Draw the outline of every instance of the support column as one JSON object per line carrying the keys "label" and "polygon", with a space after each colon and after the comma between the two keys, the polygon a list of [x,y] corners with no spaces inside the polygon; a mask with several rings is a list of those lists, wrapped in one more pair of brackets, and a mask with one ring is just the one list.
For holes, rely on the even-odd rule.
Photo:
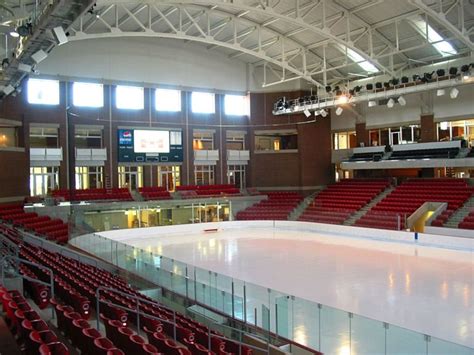
{"label": "support column", "polygon": [[421,108],[420,124],[421,130],[421,142],[432,142],[436,141],[436,126],[434,122],[433,99],[433,92],[427,92],[420,94]]}
{"label": "support column", "polygon": [[432,114],[427,114],[423,115],[423,113],[420,117],[421,137],[421,142],[432,142],[436,141],[436,125],[434,121],[434,115]]}
{"label": "support column", "polygon": [[369,146],[369,133],[367,129],[366,128],[366,117],[367,107],[364,105],[360,105],[355,108],[356,117],[355,130],[356,132],[357,146],[360,147],[363,145],[366,147]]}

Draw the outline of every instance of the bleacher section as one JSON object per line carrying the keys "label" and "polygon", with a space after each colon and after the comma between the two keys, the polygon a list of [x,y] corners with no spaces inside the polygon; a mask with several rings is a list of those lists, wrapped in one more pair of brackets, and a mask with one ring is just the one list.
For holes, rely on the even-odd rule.
{"label": "bleacher section", "polygon": [[474,230],[474,211],[471,211],[458,225],[459,228],[466,229],[470,229]]}
{"label": "bleacher section", "polygon": [[47,216],[40,216],[34,212],[25,213],[23,205],[16,204],[8,204],[6,205],[0,205],[0,220],[12,224],[17,227],[20,227],[28,231],[36,234],[51,241],[53,241],[59,244],[66,244],[69,238],[69,230],[68,225],[59,219],[52,219]]}
{"label": "bleacher section", "polygon": [[403,183],[377,204],[363,216],[355,222],[355,226],[397,230],[406,228],[405,219],[417,210],[424,202],[445,202],[449,204],[445,213],[446,219],[456,210],[461,207],[468,198],[472,195],[473,189],[467,185],[467,181],[460,179],[447,179],[410,179]]}
{"label": "bleacher section", "polygon": [[[253,354],[251,349],[225,337],[221,334],[194,320],[165,307],[130,287],[125,280],[101,269],[51,251],[22,242],[14,229],[0,224],[0,232],[20,245],[20,256],[26,260],[50,268],[54,274],[55,298],[50,301],[55,308],[58,328],[71,342],[71,347],[78,349],[84,354],[179,354],[183,355],[198,354]],[[105,326],[105,334],[93,328],[87,320],[96,314],[96,291],[99,286],[110,288],[100,293],[100,320]],[[48,281],[50,276],[46,268],[30,267],[29,277]],[[138,324],[147,335],[147,339],[138,335],[136,331]],[[136,308],[142,313],[137,321]],[[210,342],[212,352],[207,351]],[[123,309],[116,306],[127,308]]]}
{"label": "bleacher section", "polygon": [[163,187],[143,187],[138,189],[139,192],[144,199],[145,200],[167,200],[172,199],[172,197],[170,193]]}
{"label": "bleacher section", "polygon": [[384,154],[383,150],[382,152],[376,152],[358,153],[354,153],[349,159],[350,162],[369,161],[380,161],[384,155]]}
{"label": "bleacher section", "polygon": [[454,159],[459,154],[460,148],[441,148],[439,149],[425,149],[409,150],[393,151],[391,155],[388,159],[391,160],[397,160],[420,159]]}
{"label": "bleacher section", "polygon": [[364,206],[389,186],[389,181],[386,179],[368,179],[364,180],[352,179],[347,179],[329,186],[318,194],[309,206],[305,210],[298,220],[301,221],[337,224],[341,224],[353,214]]}
{"label": "bleacher section", "polygon": [[70,190],[66,189],[56,190],[52,191],[52,196],[61,200],[68,201],[91,201],[112,200],[129,201],[133,201],[130,191],[126,188],[115,188],[109,189],[99,188],[98,189]]}
{"label": "bleacher section", "polygon": [[218,185],[187,185],[179,186],[175,189],[180,193],[182,199],[200,198],[213,197],[234,196],[238,196],[241,194],[240,190],[233,185],[229,184],[222,184]]}
{"label": "bleacher section", "polygon": [[242,211],[239,211],[236,216],[236,220],[287,220],[289,215],[298,205],[303,200],[303,196],[295,192],[269,192],[265,194],[269,197],[268,198],[253,205]]}
{"label": "bleacher section", "polygon": [[[56,334],[33,308],[27,301],[27,299],[17,290],[8,290],[0,284],[0,297],[3,307],[3,317],[10,331],[15,338],[19,347],[27,354],[37,354],[44,355],[48,354],[61,355],[65,355],[69,354],[69,350],[64,343],[60,342]],[[22,269],[28,269],[25,264],[21,264]]]}

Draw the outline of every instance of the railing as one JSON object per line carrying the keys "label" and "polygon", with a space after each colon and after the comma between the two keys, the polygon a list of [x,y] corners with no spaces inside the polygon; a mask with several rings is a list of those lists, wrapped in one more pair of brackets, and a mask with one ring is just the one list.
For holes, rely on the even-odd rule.
{"label": "railing", "polygon": [[[5,286],[5,273],[6,263],[14,261],[16,265],[10,263],[13,267],[15,277],[19,277],[23,279],[49,287],[51,291],[51,297],[54,298],[55,296],[54,281],[54,274],[52,269],[43,265],[38,264],[12,255],[6,255],[0,259],[1,275],[1,283]],[[40,269],[45,270],[49,273],[50,282],[45,282],[19,273],[19,264],[24,264],[28,265],[33,266]],[[54,309],[52,306],[52,318],[54,318]]]}
{"label": "railing", "polygon": [[76,238],[72,241],[73,245],[166,289],[196,303],[248,325],[257,327],[283,338],[288,339],[325,353],[350,352],[351,347],[359,353],[367,352],[389,354],[402,352],[432,354],[441,348],[447,353],[465,355],[471,354],[472,348],[439,339],[431,336],[314,302],[308,301],[294,296],[200,268],[106,238],[96,234],[91,234]]}
{"label": "railing", "polygon": [[[152,301],[146,300],[137,296],[134,296],[109,287],[99,286],[96,291],[96,314],[100,314],[100,303],[106,303],[130,313],[135,313],[137,321],[136,328],[137,326],[137,332],[140,336],[141,329],[140,324],[140,317],[144,317],[173,325],[173,337],[174,341],[177,341],[177,332],[176,328],[177,324],[177,314],[174,310],[170,310],[173,315],[173,320],[171,320],[156,316],[140,311],[140,304],[156,305],[162,307],[162,305]],[[263,351],[268,354],[270,353],[270,345],[267,341],[267,350],[264,350],[246,343],[244,344],[242,340],[244,334],[254,336],[253,334],[249,334],[238,329],[231,328],[233,332],[238,332],[240,339],[239,341],[228,338],[217,334],[211,333],[212,329],[208,325],[208,340],[207,349],[211,352],[211,338],[218,338],[227,341],[237,343],[239,347],[239,354],[242,354],[242,347],[245,346],[249,348],[257,350],[261,353]],[[100,291],[109,291],[126,297],[136,301],[136,309],[129,308],[122,305],[120,305],[109,300],[101,300],[100,295]],[[100,330],[100,320],[97,316],[96,325],[97,329]],[[220,325],[224,327],[226,326]]]}

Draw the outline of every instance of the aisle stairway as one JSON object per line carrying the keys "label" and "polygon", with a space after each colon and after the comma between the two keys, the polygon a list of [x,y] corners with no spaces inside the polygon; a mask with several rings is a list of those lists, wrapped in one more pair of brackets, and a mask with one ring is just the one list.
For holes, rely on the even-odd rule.
{"label": "aisle stairway", "polygon": [[443,227],[454,228],[458,228],[459,223],[463,221],[466,216],[469,215],[470,212],[474,210],[474,196],[473,196],[468,200],[467,200],[465,204],[460,208],[444,223]]}
{"label": "aisle stairway", "polygon": [[288,218],[288,220],[293,221],[297,221],[299,217],[303,214],[305,210],[312,202],[317,195],[318,194],[322,191],[322,189],[312,193],[312,194],[306,197],[290,214]]}
{"label": "aisle stairway", "polygon": [[301,215],[298,219],[299,221],[323,223],[336,224],[341,224],[351,216],[362,208],[375,198],[390,185],[388,179],[346,179],[329,186],[318,194]]}
{"label": "aisle stairway", "polygon": [[352,226],[355,222],[356,221],[363,216],[373,207],[379,202],[392,192],[395,188],[394,186],[389,186],[382,192],[376,197],[367,204],[344,221],[344,225]]}

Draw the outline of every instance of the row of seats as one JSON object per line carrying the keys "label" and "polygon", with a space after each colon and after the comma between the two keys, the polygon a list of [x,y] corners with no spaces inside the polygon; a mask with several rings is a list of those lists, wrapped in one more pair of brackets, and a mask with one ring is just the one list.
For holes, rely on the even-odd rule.
{"label": "row of seats", "polygon": [[236,220],[287,220],[289,215],[299,204],[303,200],[303,196],[296,192],[267,192],[267,199],[261,201],[236,214]]}
{"label": "row of seats", "polygon": [[459,148],[439,148],[435,149],[410,150],[397,151],[393,151],[388,160],[396,160],[419,159],[452,159],[456,157],[459,153]]}
{"label": "row of seats", "polygon": [[65,344],[59,341],[57,335],[53,332],[45,321],[41,319],[40,315],[32,308],[22,294],[17,290],[8,290],[0,284],[0,297],[2,304],[5,321],[16,340],[23,353],[34,355],[38,354],[43,355],[69,355],[69,350]]}
{"label": "row of seats", "polygon": [[23,205],[16,204],[0,205],[0,220],[10,223],[17,227],[20,227],[47,239],[55,242],[59,244],[65,244],[69,239],[69,226],[60,219],[52,219],[48,216],[40,216],[34,212],[25,213]]}
{"label": "row of seats", "polygon": [[233,196],[237,196],[241,195],[241,191],[233,185],[229,184],[219,184],[217,185],[187,185],[179,186],[175,189],[180,193],[181,198],[185,199],[200,198],[212,197]]}
{"label": "row of seats", "polygon": [[369,180],[355,179],[346,179],[329,186],[317,194],[313,201],[307,207],[298,220],[300,221],[324,223],[335,224],[341,224],[353,214],[367,204],[390,185],[388,179],[373,179]]}
{"label": "row of seats", "polygon": [[363,216],[355,222],[355,226],[397,230],[406,228],[406,218],[416,211],[418,208],[426,202],[444,202],[448,204],[447,210],[445,211],[437,224],[443,223],[459,208],[468,200],[474,191],[472,187],[468,186],[466,181],[462,179],[409,179],[400,185],[392,192],[373,207]]}
{"label": "row of seats", "polygon": [[466,229],[474,229],[474,211],[471,211],[458,225],[459,228]]}
{"label": "row of seats", "polygon": [[87,201],[110,200],[133,201],[130,191],[126,188],[114,188],[110,189],[100,188],[94,189],[82,189],[70,190],[66,189],[54,190],[52,192],[52,196],[59,199],[66,201]]}
{"label": "row of seats", "polygon": [[384,151],[383,150],[379,152],[361,153],[355,153],[347,160],[351,162],[366,161],[380,161],[384,155]]}
{"label": "row of seats", "polygon": [[[146,316],[140,316],[140,324],[148,329],[152,334],[162,333],[153,337],[161,341],[165,338],[166,342],[162,347],[166,346],[170,349],[157,348],[163,354],[239,354],[238,344],[228,339],[222,339],[223,335],[211,331],[212,344],[212,352],[206,351],[209,339],[209,331],[207,326],[193,320],[159,305],[149,298],[134,290],[122,279],[96,267],[91,266],[41,248],[22,243],[20,250],[20,256],[27,260],[53,269],[56,298],[53,302],[56,308],[70,306],[68,310],[74,314],[72,321],[81,324],[86,324],[81,320],[87,320],[91,314],[90,308],[94,308],[96,304],[95,292],[98,286],[112,287],[114,291],[101,291],[100,306],[101,319],[105,325],[110,321],[115,321],[115,325],[128,328],[131,324],[138,325],[137,318],[135,311],[137,307]],[[49,276],[45,270],[40,268],[32,268],[37,278],[45,281]],[[252,354],[251,349],[242,345],[241,354]],[[117,305],[133,310],[129,312],[117,307]],[[107,334],[107,338],[120,349],[116,343]],[[108,341],[102,340],[101,346],[106,347]],[[154,321],[151,317],[158,317],[161,321]],[[140,297],[139,305],[134,297]],[[183,349],[177,352],[173,347]],[[148,345],[148,350],[155,350]],[[151,345],[158,346],[150,340]],[[176,341],[173,337],[176,331]],[[176,325],[172,324],[176,319]]]}
{"label": "row of seats", "polygon": [[139,192],[144,199],[145,200],[167,200],[172,199],[172,197],[170,193],[163,187],[143,187],[138,189]]}

